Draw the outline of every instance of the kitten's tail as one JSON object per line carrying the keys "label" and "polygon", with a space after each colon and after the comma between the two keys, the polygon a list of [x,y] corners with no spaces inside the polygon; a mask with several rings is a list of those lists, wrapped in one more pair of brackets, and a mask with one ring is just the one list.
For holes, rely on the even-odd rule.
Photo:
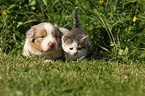
{"label": "kitten's tail", "polygon": [[77,13],[79,8],[78,7],[75,11],[74,16],[74,27],[77,28],[81,27],[79,20],[78,13]]}

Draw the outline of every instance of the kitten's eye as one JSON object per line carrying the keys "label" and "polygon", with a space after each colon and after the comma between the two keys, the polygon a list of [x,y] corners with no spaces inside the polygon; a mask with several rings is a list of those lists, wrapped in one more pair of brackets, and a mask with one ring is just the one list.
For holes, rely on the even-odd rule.
{"label": "kitten's eye", "polygon": [[46,36],[41,36],[41,38],[44,38]]}
{"label": "kitten's eye", "polygon": [[83,48],[78,48],[78,50],[81,50]]}
{"label": "kitten's eye", "polygon": [[70,48],[70,50],[73,50],[73,48]]}
{"label": "kitten's eye", "polygon": [[85,47],[81,47],[84,49],[85,49]]}

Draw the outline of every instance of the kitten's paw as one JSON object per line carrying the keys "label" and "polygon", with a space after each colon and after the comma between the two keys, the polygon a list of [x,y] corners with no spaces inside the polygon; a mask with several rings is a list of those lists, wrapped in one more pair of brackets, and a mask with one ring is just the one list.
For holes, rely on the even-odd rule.
{"label": "kitten's paw", "polygon": [[78,59],[76,60],[79,61],[83,61],[85,58],[85,56],[83,56]]}
{"label": "kitten's paw", "polygon": [[51,62],[52,63],[54,61],[50,60],[45,60],[42,62]]}

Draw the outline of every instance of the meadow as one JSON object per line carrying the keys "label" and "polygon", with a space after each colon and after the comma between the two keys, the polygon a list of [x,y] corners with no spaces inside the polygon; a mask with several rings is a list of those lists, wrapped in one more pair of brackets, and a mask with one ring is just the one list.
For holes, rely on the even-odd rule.
{"label": "meadow", "polygon": [[[7,0],[3,1],[1,0],[0,3],[0,44],[0,96],[106,96],[145,96],[145,64],[145,20],[145,0],[88,0],[41,0]],[[25,34],[28,29],[32,26],[42,22],[51,22],[52,24],[56,24],[61,27],[64,27],[71,30],[73,23],[73,14],[76,7],[80,8],[79,12],[78,12],[82,28],[84,28],[86,32],[92,40],[93,45],[93,49],[89,57],[85,60],[81,62],[74,61],[66,62],[68,61],[62,62],[57,61],[52,63],[45,62],[40,58],[29,58],[22,56],[22,52],[25,41]]]}

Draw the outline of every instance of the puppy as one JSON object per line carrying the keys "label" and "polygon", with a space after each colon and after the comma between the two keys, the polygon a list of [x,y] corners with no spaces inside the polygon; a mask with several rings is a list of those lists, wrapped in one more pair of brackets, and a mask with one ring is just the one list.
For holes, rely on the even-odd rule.
{"label": "puppy", "polygon": [[37,25],[31,27],[30,30],[27,31],[26,36],[26,40],[23,51],[23,55],[26,56],[31,56],[29,55],[35,56],[39,56],[45,59],[46,60],[55,60],[61,57],[63,57],[63,51],[61,46],[61,42],[60,37],[61,39],[61,34],[59,30],[54,26],[50,23],[41,23]]}

